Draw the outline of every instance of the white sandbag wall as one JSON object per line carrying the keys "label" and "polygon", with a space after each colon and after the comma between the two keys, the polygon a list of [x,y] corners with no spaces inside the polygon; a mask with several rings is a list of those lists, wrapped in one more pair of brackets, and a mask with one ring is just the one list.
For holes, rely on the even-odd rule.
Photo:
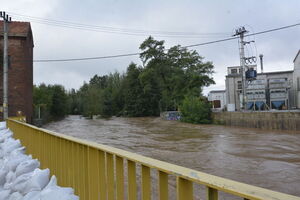
{"label": "white sandbag wall", "polygon": [[25,155],[25,148],[21,145],[20,141],[13,138],[13,134],[6,126],[5,122],[0,122],[0,200],[79,200],[78,196],[74,195],[74,190],[71,188],[65,188],[57,186],[56,176],[52,176],[49,181],[50,172],[49,169],[39,169],[40,165],[40,161],[33,159],[31,155]]}

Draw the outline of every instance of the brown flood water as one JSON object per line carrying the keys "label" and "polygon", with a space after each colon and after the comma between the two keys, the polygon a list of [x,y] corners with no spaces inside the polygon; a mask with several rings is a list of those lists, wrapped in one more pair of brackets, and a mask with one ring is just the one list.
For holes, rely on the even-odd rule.
{"label": "brown flood water", "polygon": [[44,128],[76,137],[119,148],[168,162],[226,178],[298,196],[300,196],[300,132],[273,131],[265,131],[256,129],[240,128],[212,125],[196,125],[172,121],[166,121],[159,118],[112,118],[108,120],[100,119],[89,120],[76,116],[70,116],[61,121],[48,124],[43,127]]}

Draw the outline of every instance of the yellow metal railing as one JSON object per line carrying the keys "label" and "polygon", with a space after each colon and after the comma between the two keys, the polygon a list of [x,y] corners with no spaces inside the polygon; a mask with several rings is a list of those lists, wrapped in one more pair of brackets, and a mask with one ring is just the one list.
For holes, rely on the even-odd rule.
{"label": "yellow metal railing", "polygon": [[24,116],[18,116],[14,117],[9,117],[9,119],[16,120],[22,122],[26,122],[26,117]]}
{"label": "yellow metal railing", "polygon": [[[57,176],[59,185],[63,186],[74,187],[76,195],[79,195],[81,200],[102,200],[106,199],[111,200],[115,199],[120,200],[128,199],[133,200],[140,199],[144,200],[157,199],[168,199],[171,195],[168,188],[170,188],[170,177],[176,177],[176,191],[177,200],[191,200],[195,197],[194,185],[201,185],[206,187],[206,195],[208,200],[217,200],[219,191],[223,192],[246,199],[283,200],[300,200],[299,197],[281,193],[250,185],[211,175],[154,159],[108,146],[86,141],[72,137],[42,129],[13,119],[7,119],[8,126],[14,133],[14,137],[18,138],[26,148],[27,153],[40,160],[42,168],[49,168],[52,174]],[[153,177],[151,173],[153,170],[157,172],[157,196],[153,196]]]}

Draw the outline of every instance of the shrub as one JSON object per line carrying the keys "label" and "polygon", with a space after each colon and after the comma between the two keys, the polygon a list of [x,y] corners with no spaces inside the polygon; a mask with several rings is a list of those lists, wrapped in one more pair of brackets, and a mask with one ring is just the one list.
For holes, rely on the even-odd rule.
{"label": "shrub", "polygon": [[184,99],[181,106],[180,105],[180,110],[182,115],[181,117],[181,121],[191,123],[204,124],[208,124],[212,122],[211,115],[211,110],[210,105],[206,100],[202,99],[198,98],[200,97],[189,96]]}

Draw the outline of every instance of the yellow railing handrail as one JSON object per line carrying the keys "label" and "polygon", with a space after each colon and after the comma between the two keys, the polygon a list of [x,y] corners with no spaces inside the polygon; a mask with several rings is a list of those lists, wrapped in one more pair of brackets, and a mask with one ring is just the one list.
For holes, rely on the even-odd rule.
{"label": "yellow railing handrail", "polygon": [[26,117],[24,116],[16,116],[14,117],[9,117],[9,119],[23,122],[26,122]]}
{"label": "yellow railing handrail", "polygon": [[204,185],[210,188],[244,198],[245,199],[254,199],[277,200],[281,199],[284,200],[300,200],[300,197],[295,196],[278,192],[255,186],[246,184],[228,179],[219,177],[187,168],[165,162],[137,154],[105,145],[81,139],[66,135],[51,131],[41,128],[36,127],[32,125],[12,119],[8,119],[8,122],[13,122],[27,127],[35,130],[43,132],[56,137],[97,149],[108,153],[142,165],[147,167],[156,169],[162,172],[176,176],[199,184]]}

